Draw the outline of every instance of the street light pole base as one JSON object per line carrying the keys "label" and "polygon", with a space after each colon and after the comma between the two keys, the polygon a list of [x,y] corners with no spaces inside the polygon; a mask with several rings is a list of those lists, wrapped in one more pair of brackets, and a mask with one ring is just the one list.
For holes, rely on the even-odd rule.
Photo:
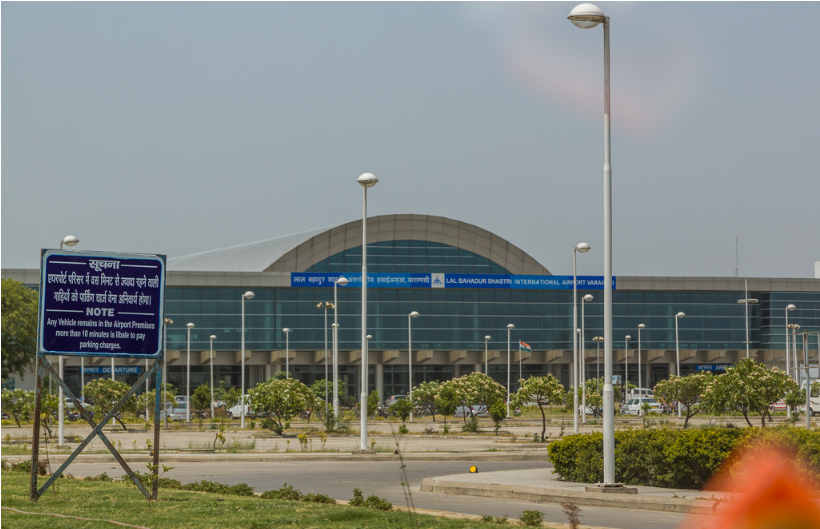
{"label": "street light pole base", "polygon": [[638,489],[634,487],[627,487],[621,483],[598,483],[594,485],[585,487],[586,492],[612,493],[619,494],[638,494]]}

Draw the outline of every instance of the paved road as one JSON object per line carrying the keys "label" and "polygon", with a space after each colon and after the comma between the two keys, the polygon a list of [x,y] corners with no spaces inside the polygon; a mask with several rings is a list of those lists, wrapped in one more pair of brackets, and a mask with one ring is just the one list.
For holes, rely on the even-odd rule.
{"label": "paved road", "polygon": [[[173,469],[166,475],[186,483],[202,480],[208,480],[228,484],[246,483],[259,492],[280,488],[286,483],[303,492],[323,493],[344,501],[352,498],[352,488],[360,488],[365,495],[375,494],[399,505],[406,505],[405,495],[401,484],[404,479],[399,462],[336,462],[315,461],[305,462],[248,463],[244,462],[188,463],[172,463]],[[468,469],[469,463],[434,461],[411,461],[406,464],[406,480],[410,484],[412,500],[415,507],[480,515],[517,517],[525,510],[537,510],[543,512],[546,521],[567,523],[567,519],[560,505],[547,503],[536,504],[522,501],[444,495],[419,492],[420,481],[425,477],[465,473]],[[586,525],[630,529],[676,529],[685,517],[681,514],[612,508],[581,507],[582,523]],[[105,471],[114,478],[125,473],[118,465],[109,463],[80,464],[75,462],[66,471],[76,476],[97,475]],[[477,462],[480,471],[515,470],[547,467],[548,463],[511,461],[489,462]]]}

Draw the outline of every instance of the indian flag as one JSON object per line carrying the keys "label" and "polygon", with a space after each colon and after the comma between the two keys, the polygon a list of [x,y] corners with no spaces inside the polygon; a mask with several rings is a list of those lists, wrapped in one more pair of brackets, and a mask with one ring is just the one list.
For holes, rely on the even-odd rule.
{"label": "indian flag", "polygon": [[531,352],[531,346],[523,341],[519,340],[519,350],[523,352],[524,351],[532,353]]}

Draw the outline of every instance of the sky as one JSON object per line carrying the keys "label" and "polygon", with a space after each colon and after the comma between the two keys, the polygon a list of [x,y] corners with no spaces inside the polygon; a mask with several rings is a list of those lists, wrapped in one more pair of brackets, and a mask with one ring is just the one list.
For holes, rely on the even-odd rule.
{"label": "sky", "polygon": [[[576,3],[268,2],[1,2],[1,100],[2,268],[38,268],[40,253],[71,233],[80,239],[79,250],[164,254],[171,258],[358,220],[362,214],[361,173],[373,172],[380,182],[368,191],[368,216],[409,213],[448,217],[479,226],[517,245],[555,274],[572,274],[572,248],[583,240],[593,249],[578,258],[578,274],[603,275],[603,30],[575,28],[566,18]],[[819,2],[602,2],[598,5],[611,20],[613,272],[616,276],[676,276],[810,278],[820,257],[818,202],[820,195],[820,117]]]}

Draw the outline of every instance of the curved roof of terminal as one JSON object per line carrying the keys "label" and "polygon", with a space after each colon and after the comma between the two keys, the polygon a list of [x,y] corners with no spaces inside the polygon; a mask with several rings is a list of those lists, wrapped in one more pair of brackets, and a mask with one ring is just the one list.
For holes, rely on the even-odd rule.
{"label": "curved roof of terminal", "polygon": [[[336,226],[320,228],[260,241],[169,259],[167,266],[169,271],[226,272],[304,272],[317,263],[331,256],[349,249],[361,246],[361,219]],[[368,218],[368,245],[378,242],[394,240],[418,240],[436,242],[453,246],[483,256],[514,274],[537,275],[551,275],[548,270],[525,252],[506,240],[474,225],[442,217],[409,214],[405,215],[386,215]]]}

